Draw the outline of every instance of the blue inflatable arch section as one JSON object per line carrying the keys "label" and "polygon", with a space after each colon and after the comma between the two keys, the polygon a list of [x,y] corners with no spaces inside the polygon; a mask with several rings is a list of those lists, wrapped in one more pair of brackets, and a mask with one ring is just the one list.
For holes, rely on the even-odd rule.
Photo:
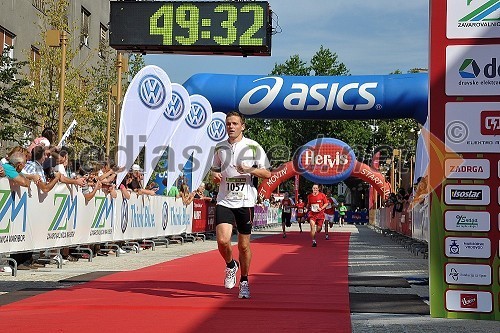
{"label": "blue inflatable arch section", "polygon": [[383,119],[412,118],[421,124],[426,122],[428,110],[428,73],[413,74],[350,76],[269,76],[249,75],[195,74],[185,82],[184,86],[190,94],[201,94],[209,100],[214,111],[227,112],[237,110],[249,117],[272,119]]}

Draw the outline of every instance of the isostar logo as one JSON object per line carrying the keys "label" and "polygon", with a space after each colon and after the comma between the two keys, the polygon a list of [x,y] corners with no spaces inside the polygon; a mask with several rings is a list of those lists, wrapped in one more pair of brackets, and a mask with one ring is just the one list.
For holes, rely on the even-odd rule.
{"label": "isostar logo", "polygon": [[[376,98],[372,90],[378,88],[378,82],[369,82],[363,83],[355,82],[342,85],[339,83],[326,82],[309,85],[304,83],[295,82],[289,87],[285,87],[290,93],[283,98],[282,105],[286,110],[295,111],[316,111],[325,110],[330,111],[335,109],[349,111],[362,111],[372,109],[376,103]],[[254,115],[263,111],[271,105],[276,99],[282,90],[284,83],[283,78],[270,76],[257,79],[252,82],[257,83],[263,83],[248,91],[242,98],[239,103],[239,111],[247,115]],[[349,103],[353,99],[361,101],[358,103]],[[378,104],[377,107],[382,108]]]}
{"label": "isostar logo", "polygon": [[486,135],[500,135],[500,111],[482,111],[481,114],[481,134]]}
{"label": "isostar logo", "polygon": [[157,76],[153,75],[146,75],[140,82],[138,87],[138,91],[141,102],[148,108],[155,109],[161,106],[164,102],[167,94],[165,87],[161,81]]}
{"label": "isostar logo", "polygon": [[459,69],[459,73],[462,78],[467,79],[472,79],[477,78],[481,71],[477,63],[474,59],[465,59]]}
{"label": "isostar logo", "polygon": [[[18,215],[22,212],[21,216],[22,218],[22,232],[26,232],[27,214],[27,192],[23,193],[23,194],[16,204],[16,192],[8,190],[0,190],[0,234],[11,234],[11,223],[17,220]],[[10,217],[8,214],[10,211]]]}
{"label": "isostar logo", "polygon": [[214,118],[210,123],[207,128],[207,133],[210,139],[211,139],[216,142],[218,142],[222,140],[226,135],[226,129],[225,122],[218,118]]}
{"label": "isostar logo", "polygon": [[474,190],[470,189],[470,190],[455,189],[451,189],[451,199],[454,200],[482,200],[483,195],[483,191],[481,190]]}
{"label": "isostar logo", "polygon": [[185,101],[183,99],[177,92],[173,91],[172,94],[172,98],[170,102],[168,104],[163,114],[167,119],[173,121],[178,119],[183,113],[185,105]]}
{"label": "isostar logo", "polygon": [[187,124],[192,128],[196,129],[202,127],[206,121],[208,117],[207,112],[204,107],[200,104],[196,102],[192,102],[190,110],[187,115],[185,119]]}
{"label": "isostar logo", "polygon": [[351,174],[355,164],[356,158],[351,148],[346,144],[338,139],[328,138],[321,138],[309,142],[299,150],[297,156],[294,160],[295,168],[302,176],[311,181],[321,183],[336,183],[348,178]]}
{"label": "isostar logo", "polygon": [[460,307],[463,308],[468,308],[477,309],[478,307],[478,298],[477,294],[460,294]]}
{"label": "isostar logo", "polygon": [[[480,4],[479,7],[474,9],[469,12],[459,20],[458,24],[458,28],[478,27],[499,26],[500,19],[496,13],[500,6],[500,0],[489,0],[484,3]],[[471,6],[472,0],[461,0],[466,2],[467,6]],[[474,5],[477,6],[478,2],[474,0]]]}

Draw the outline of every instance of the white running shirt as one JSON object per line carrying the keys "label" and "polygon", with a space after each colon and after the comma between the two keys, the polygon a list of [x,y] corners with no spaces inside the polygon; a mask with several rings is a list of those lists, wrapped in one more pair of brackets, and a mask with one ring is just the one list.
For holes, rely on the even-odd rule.
{"label": "white running shirt", "polygon": [[242,174],[237,171],[236,167],[240,165],[253,166],[259,169],[269,169],[269,162],[263,149],[256,141],[243,137],[241,140],[233,144],[226,140],[217,144],[212,165],[213,170],[217,171],[220,170],[222,177],[217,198],[217,204],[230,208],[253,207],[257,200],[257,189],[253,186],[252,177],[249,173]]}

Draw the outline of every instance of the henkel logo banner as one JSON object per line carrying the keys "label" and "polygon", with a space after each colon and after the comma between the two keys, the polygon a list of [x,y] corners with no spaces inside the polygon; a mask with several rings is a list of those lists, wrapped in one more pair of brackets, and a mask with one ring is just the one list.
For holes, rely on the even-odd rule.
{"label": "henkel logo banner", "polygon": [[490,258],[491,254],[491,242],[489,238],[477,237],[459,237],[451,236],[445,238],[445,254],[447,257],[458,258]]}
{"label": "henkel logo banner", "polygon": [[446,47],[446,94],[450,96],[491,95],[497,95],[500,82],[500,59],[499,55],[500,49],[500,45],[455,45]]}
{"label": "henkel logo banner", "polygon": [[297,172],[307,179],[313,182],[323,184],[334,184],[346,179],[350,176],[354,168],[356,158],[352,149],[345,143],[337,139],[329,138],[319,138],[309,142],[300,149],[296,159],[294,161]]}
{"label": "henkel logo banner", "polygon": [[500,150],[500,136],[492,133],[498,133],[498,127],[497,110],[500,110],[500,103],[492,102],[468,102],[462,103],[452,102],[445,105],[445,138],[446,150],[450,152],[465,153],[469,152],[474,153],[498,153]]}
{"label": "henkel logo banner", "polygon": [[478,312],[490,313],[493,309],[493,295],[489,292],[478,291],[458,290],[447,290],[445,296],[445,306],[448,311]]}
{"label": "henkel logo banner", "polygon": [[448,231],[465,231],[486,232],[490,231],[491,227],[490,220],[490,213],[486,211],[479,211],[457,210],[447,210],[444,215],[445,225],[445,229]]}
{"label": "henkel logo banner", "polygon": [[117,165],[125,169],[117,175],[116,183],[120,184],[147,141],[151,132],[162,115],[169,102],[171,101],[172,93],[171,81],[166,73],[160,67],[149,65],[140,70],[132,80],[124,98],[121,113],[118,146]]}
{"label": "henkel logo banner", "polygon": [[468,264],[450,263],[445,264],[445,273],[446,283],[451,284],[457,284],[480,285],[491,285],[492,281],[492,270],[491,266],[483,264]]}
{"label": "henkel logo banner", "polygon": [[449,205],[476,205],[474,206],[488,205],[490,202],[490,190],[489,186],[485,185],[465,185],[447,184],[445,187],[445,203]]}
{"label": "henkel logo banner", "polygon": [[445,173],[449,179],[488,179],[490,176],[490,161],[486,159],[446,159],[445,164]]}
{"label": "henkel logo banner", "polygon": [[167,148],[167,144],[175,133],[180,123],[183,119],[187,110],[190,110],[191,104],[189,95],[183,86],[176,83],[172,83],[172,96],[171,100],[163,111],[163,115],[158,121],[151,133],[146,143],[145,148],[144,175],[143,183],[147,184],[150,177],[162,156]]}
{"label": "henkel logo banner", "polygon": [[474,38],[496,38],[500,37],[500,20],[498,16],[499,2],[496,0],[447,0],[447,25],[446,34],[449,39]]}

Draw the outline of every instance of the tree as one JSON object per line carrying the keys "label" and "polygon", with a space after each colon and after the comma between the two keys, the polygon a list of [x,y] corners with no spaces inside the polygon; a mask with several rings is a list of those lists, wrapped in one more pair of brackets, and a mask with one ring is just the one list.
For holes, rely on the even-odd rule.
{"label": "tree", "polygon": [[31,122],[26,115],[27,111],[26,106],[28,98],[26,90],[30,83],[28,80],[22,78],[20,74],[22,67],[26,65],[26,62],[21,62],[9,56],[9,52],[14,48],[6,47],[1,55],[0,62],[0,141],[14,141],[20,144],[23,139],[23,133],[26,129],[26,124]]}

